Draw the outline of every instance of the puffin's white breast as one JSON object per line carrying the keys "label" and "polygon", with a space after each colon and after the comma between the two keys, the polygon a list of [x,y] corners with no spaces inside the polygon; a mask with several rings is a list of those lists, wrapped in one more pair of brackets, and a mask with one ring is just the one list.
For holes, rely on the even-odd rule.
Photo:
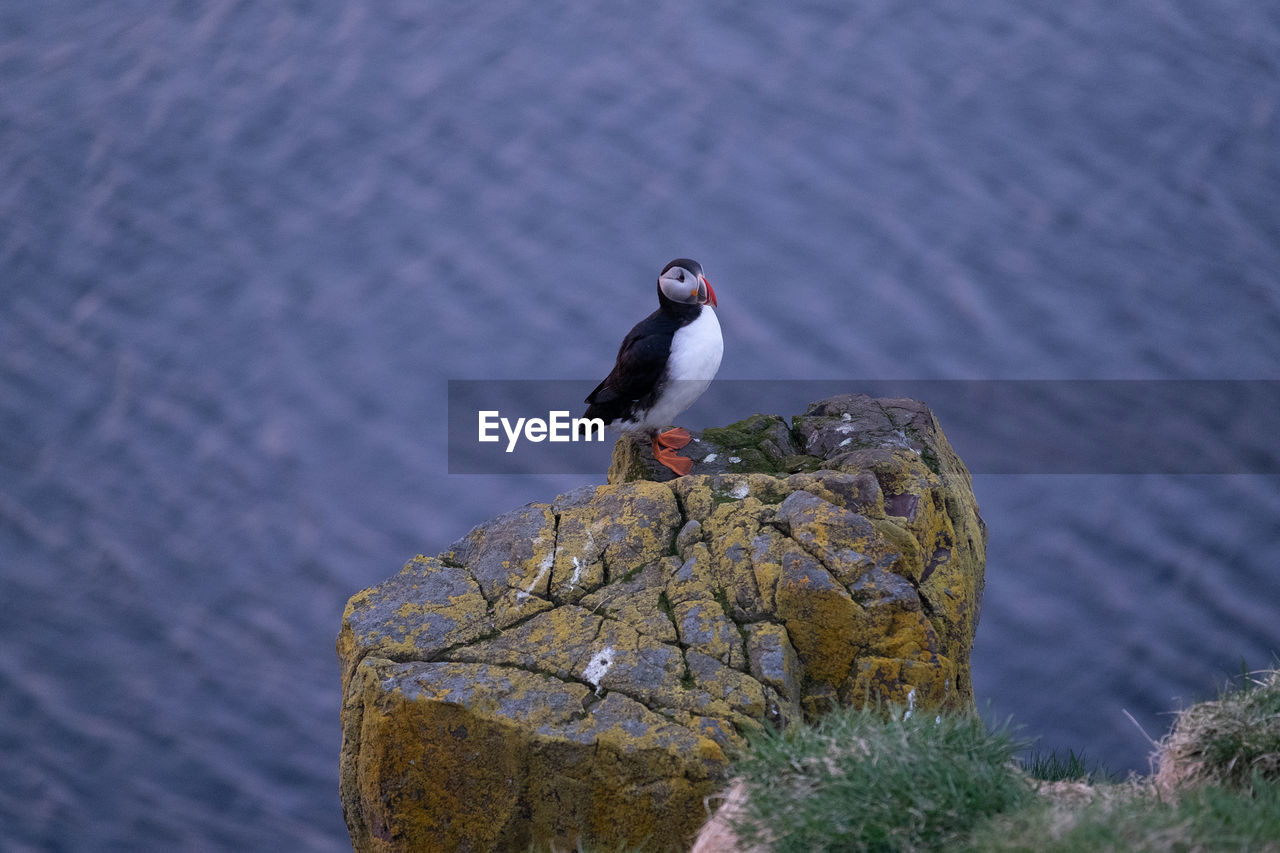
{"label": "puffin's white breast", "polygon": [[713,309],[704,305],[697,319],[677,330],[673,336],[665,375],[666,383],[660,398],[643,419],[645,424],[653,426],[669,425],[701,396],[715,376],[723,355],[723,341],[718,320]]}
{"label": "puffin's white breast", "polygon": [[666,375],[672,380],[711,380],[717,371],[723,355],[723,343],[720,326],[714,310],[708,306],[703,306],[698,318],[677,330],[673,336]]}

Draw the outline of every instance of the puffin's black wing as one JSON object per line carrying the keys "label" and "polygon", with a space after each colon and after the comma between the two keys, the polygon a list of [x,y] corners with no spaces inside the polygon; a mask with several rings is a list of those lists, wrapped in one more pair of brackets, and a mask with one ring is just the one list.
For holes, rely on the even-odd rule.
{"label": "puffin's black wing", "polygon": [[601,418],[606,424],[618,420],[626,420],[650,408],[657,397],[661,380],[667,364],[674,334],[684,323],[679,319],[671,317],[659,309],[638,324],[628,333],[619,350],[616,363],[609,374],[585,400],[589,405],[584,416],[588,418]]}

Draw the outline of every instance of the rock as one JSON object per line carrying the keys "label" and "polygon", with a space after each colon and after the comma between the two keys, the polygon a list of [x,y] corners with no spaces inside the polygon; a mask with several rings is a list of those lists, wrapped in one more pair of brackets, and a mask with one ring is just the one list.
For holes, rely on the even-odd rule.
{"label": "rock", "polygon": [[520,508],[480,525],[441,556],[415,558],[396,576],[350,599],[337,645],[343,674],[341,789],[347,823],[357,851],[446,850],[502,851],[549,845],[684,850],[705,816],[704,799],[724,786],[730,756],[752,730],[815,718],[838,705],[885,701],[932,711],[972,709],[968,660],[981,599],[986,538],[966,472],[926,407],[915,401],[846,396],[818,402],[792,422],[761,414],[719,430],[706,430],[688,447],[695,473],[669,481],[643,442],[619,439],[608,484]]}

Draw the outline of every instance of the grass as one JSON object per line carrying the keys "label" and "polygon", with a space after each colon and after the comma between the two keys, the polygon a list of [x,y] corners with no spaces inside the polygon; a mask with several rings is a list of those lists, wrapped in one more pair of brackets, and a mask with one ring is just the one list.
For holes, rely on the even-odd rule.
{"label": "grass", "polygon": [[1020,745],[1006,730],[989,731],[977,718],[949,716],[940,718],[850,710],[831,713],[814,727],[794,727],[778,734],[766,732],[753,738],[751,755],[737,767],[749,790],[745,812],[734,828],[745,842],[760,844],[777,853],[814,853],[818,851],[923,850],[940,848],[962,839],[981,819],[1030,801],[1032,790],[1011,762]]}
{"label": "grass", "polygon": [[974,851],[1043,851],[1049,853],[1160,853],[1178,851],[1260,853],[1280,851],[1280,783],[1258,778],[1248,792],[1217,786],[1200,787],[1172,801],[1161,799],[1151,786],[1109,786],[1121,790],[1100,795],[1087,805],[1073,808],[1048,800],[985,822],[967,839],[962,848]]}
{"label": "grass", "polygon": [[1240,689],[1225,691],[1217,700],[1195,704],[1181,713],[1171,733],[1160,745],[1161,762],[1156,781],[1165,790],[1196,784],[1217,784],[1247,790],[1258,777],[1280,781],[1280,670],[1273,670],[1256,677],[1242,676]]}
{"label": "grass", "polygon": [[747,791],[741,810],[726,819],[740,838],[740,848],[792,853],[815,851],[1049,851],[1053,853],[1092,853],[1096,851],[1228,851],[1280,853],[1280,672],[1269,671],[1181,712],[1171,733],[1160,743],[1160,773],[1119,782],[1099,764],[1074,751],[1034,753],[1018,762],[1014,757],[1020,746],[1005,726],[990,731],[978,718],[846,710],[830,713],[818,725],[756,735],[735,768]]}
{"label": "grass", "polygon": [[1098,762],[1089,763],[1083,752],[1077,753],[1072,748],[1064,758],[1055,749],[1047,753],[1038,751],[1022,759],[1022,766],[1026,773],[1034,779],[1051,782],[1062,781],[1079,781],[1092,782],[1113,780],[1115,776]]}

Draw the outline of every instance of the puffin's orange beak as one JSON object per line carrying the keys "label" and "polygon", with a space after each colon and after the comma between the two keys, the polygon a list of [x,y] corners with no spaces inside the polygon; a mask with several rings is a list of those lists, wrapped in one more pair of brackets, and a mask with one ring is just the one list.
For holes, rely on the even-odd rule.
{"label": "puffin's orange beak", "polygon": [[709,281],[704,276],[700,276],[700,280],[705,287],[706,291],[706,298],[704,301],[705,304],[709,304],[713,306],[717,306],[717,301],[715,293]]}

